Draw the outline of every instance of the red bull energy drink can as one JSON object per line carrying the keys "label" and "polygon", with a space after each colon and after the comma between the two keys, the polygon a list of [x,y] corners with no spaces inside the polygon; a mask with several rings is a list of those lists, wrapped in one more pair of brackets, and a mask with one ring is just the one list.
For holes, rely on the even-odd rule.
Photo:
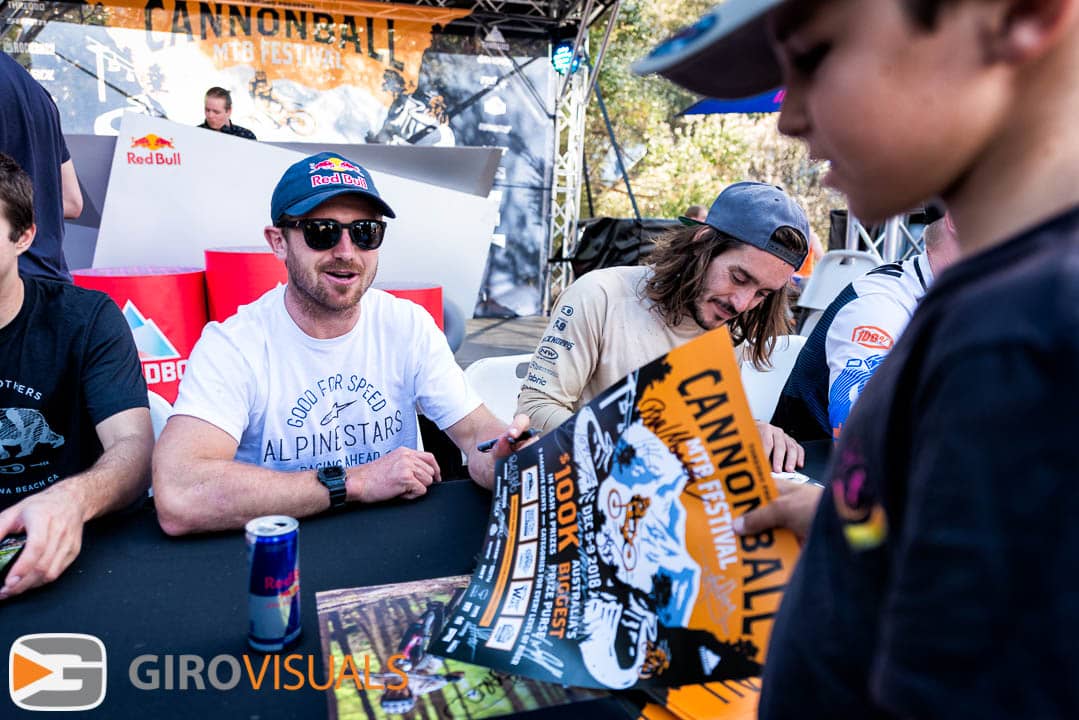
{"label": "red bull energy drink can", "polygon": [[249,566],[249,619],[248,642],[253,649],[263,652],[273,652],[282,650],[298,638],[301,631],[298,535],[298,520],[287,516],[264,516],[252,520],[245,525],[247,551]]}

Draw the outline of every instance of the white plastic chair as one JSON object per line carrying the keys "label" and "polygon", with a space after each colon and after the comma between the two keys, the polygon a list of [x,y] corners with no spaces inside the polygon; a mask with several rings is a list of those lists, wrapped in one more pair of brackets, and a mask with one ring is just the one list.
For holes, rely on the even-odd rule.
{"label": "white plastic chair", "polygon": [[[797,303],[799,307],[815,310],[824,310],[850,282],[883,263],[880,258],[873,253],[857,250],[832,250],[825,254],[814,268]],[[802,335],[808,334],[803,330]]]}
{"label": "white plastic chair", "polygon": [[766,371],[757,370],[751,363],[745,362],[741,369],[741,379],[753,417],[758,420],[769,421],[775,410],[782,390],[795,364],[797,357],[806,341],[805,336],[795,335],[786,335],[778,338],[771,357],[772,367]]}
{"label": "white plastic chair", "polygon": [[163,397],[153,391],[148,391],[149,406],[155,441],[160,435],[173,411],[172,405]]}
{"label": "white plastic chair", "polygon": [[472,363],[464,370],[467,380],[480,396],[485,404],[497,418],[509,424],[516,413],[518,395],[531,358],[531,353],[505,356],[483,358]]}

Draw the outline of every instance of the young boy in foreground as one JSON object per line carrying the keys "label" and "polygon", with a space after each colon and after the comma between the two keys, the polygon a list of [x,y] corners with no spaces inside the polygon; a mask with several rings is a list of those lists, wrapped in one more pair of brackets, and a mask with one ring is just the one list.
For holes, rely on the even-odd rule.
{"label": "young boy in foreground", "polygon": [[761,718],[1079,717],[1079,483],[1075,478],[1079,356],[1079,106],[1079,0],[730,0],[637,66],[640,72],[659,72],[706,96],[735,97],[786,85],[779,128],[805,141],[814,157],[832,161],[826,183],[847,195],[852,214],[875,223],[933,198],[945,204],[955,220],[963,258],[932,286],[900,341],[865,389],[836,448],[820,503],[812,489],[793,491],[765,510],[746,516],[743,533],[758,533],[776,523],[805,531],[816,508],[800,564],[787,590],[768,650]]}

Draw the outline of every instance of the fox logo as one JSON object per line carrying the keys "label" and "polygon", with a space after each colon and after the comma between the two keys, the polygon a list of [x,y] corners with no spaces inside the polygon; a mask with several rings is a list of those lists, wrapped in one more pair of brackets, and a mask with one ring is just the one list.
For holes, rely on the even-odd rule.
{"label": "fox logo", "polygon": [[47,444],[55,448],[62,446],[64,442],[63,436],[53,432],[42,414],[36,410],[27,408],[4,408],[0,414],[0,460],[12,457],[6,447],[17,447],[19,451],[15,457],[27,457],[38,444]]}

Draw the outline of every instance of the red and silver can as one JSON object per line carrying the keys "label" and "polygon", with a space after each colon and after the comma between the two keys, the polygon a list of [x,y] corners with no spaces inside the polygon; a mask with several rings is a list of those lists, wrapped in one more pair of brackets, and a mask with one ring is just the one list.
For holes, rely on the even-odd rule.
{"label": "red and silver can", "polygon": [[298,521],[292,517],[276,515],[256,518],[248,522],[245,527],[250,576],[249,581],[249,619],[248,642],[256,651],[269,652],[282,650],[298,638],[301,631],[298,535]]}

